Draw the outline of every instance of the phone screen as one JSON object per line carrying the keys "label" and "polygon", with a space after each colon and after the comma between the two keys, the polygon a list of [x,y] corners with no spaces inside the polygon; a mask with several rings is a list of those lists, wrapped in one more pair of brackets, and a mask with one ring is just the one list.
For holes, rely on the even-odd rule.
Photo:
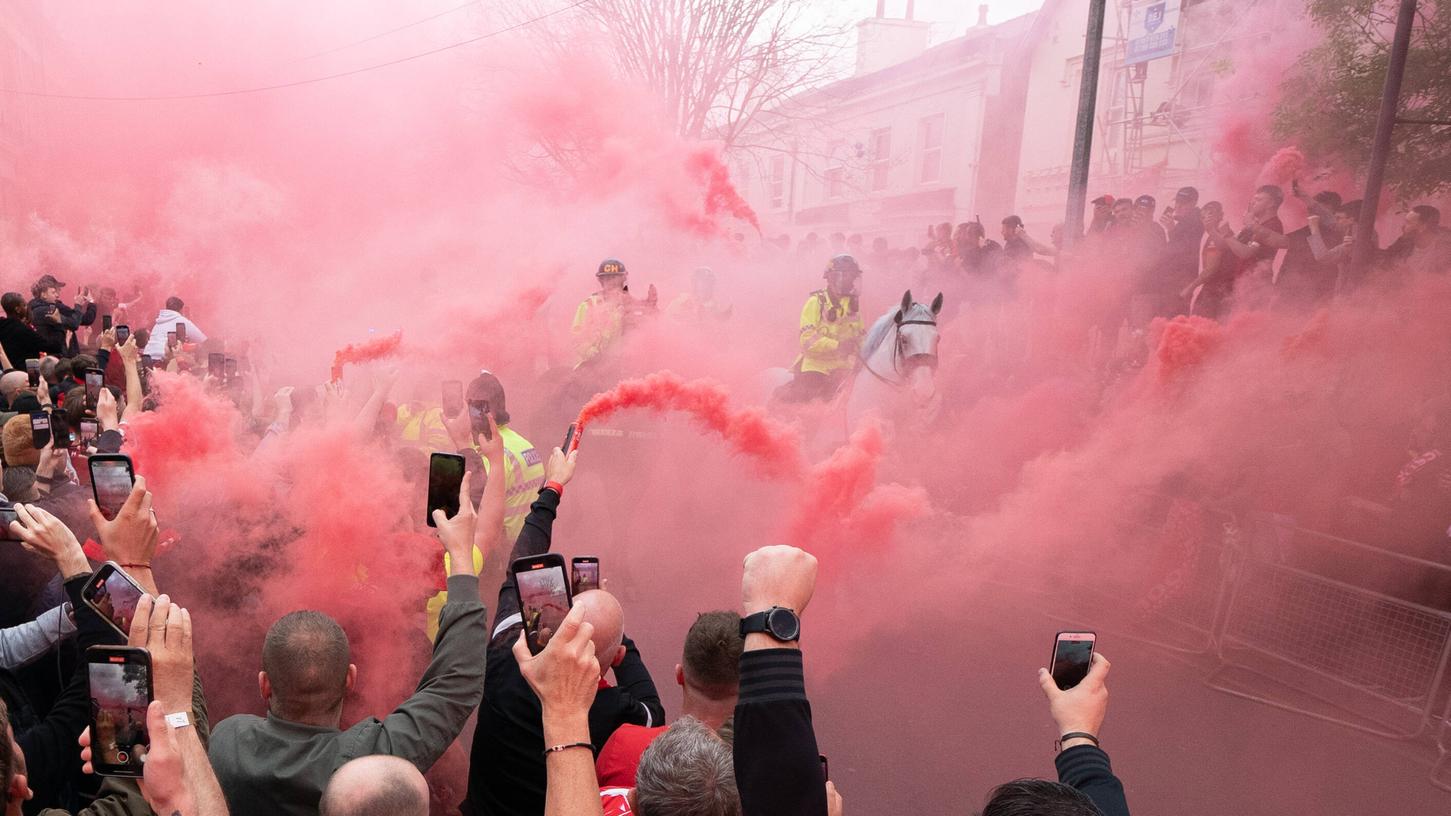
{"label": "phone screen", "polygon": [[80,424],[80,441],[83,446],[93,446],[99,435],[99,425],[97,420],[93,419],[83,419]]}
{"label": "phone screen", "polygon": [[462,456],[442,453],[433,453],[430,458],[426,519],[428,526],[436,526],[433,517],[433,511],[441,508],[449,519],[457,515],[460,509],[459,490],[465,471],[465,463]]}
{"label": "phone screen", "polygon": [[83,600],[124,637],[129,637],[129,629],[139,601],[144,594],[143,590],[113,562],[107,562],[92,576],[83,592]]}
{"label": "phone screen", "polygon": [[583,592],[600,589],[600,567],[597,559],[574,559],[572,563],[572,595],[577,595]]}
{"label": "phone screen", "polygon": [[74,431],[69,425],[64,414],[58,411],[51,411],[50,418],[51,433],[56,448],[68,448],[74,446],[76,439]]}
{"label": "phone screen", "polygon": [[149,747],[146,715],[152,696],[150,657],[145,650],[132,647],[92,647],[87,653],[91,711],[90,728],[93,766],[97,774],[106,776],[141,777]]}
{"label": "phone screen", "polygon": [[541,653],[570,610],[570,596],[562,562],[542,565],[535,569],[516,571],[515,578],[521,613],[526,631],[526,643],[533,654]]}
{"label": "phone screen", "polygon": [[98,404],[99,395],[104,383],[104,371],[100,369],[87,369],[85,375],[85,390],[87,407],[94,410]]}
{"label": "phone screen", "polygon": [[43,448],[52,440],[50,414],[45,412],[35,412],[30,415],[32,431],[32,444],[38,450]]}
{"label": "phone screen", "polygon": [[1060,689],[1066,690],[1074,687],[1086,677],[1090,666],[1095,640],[1094,633],[1076,633],[1064,632],[1057,635],[1053,652],[1051,674]]}
{"label": "phone screen", "polygon": [[468,401],[471,428],[474,433],[482,435],[486,439],[492,439],[487,416],[491,409],[488,401]]}
{"label": "phone screen", "polygon": [[176,331],[171,331],[167,333],[167,342],[168,348],[176,343],[178,338]]}
{"label": "phone screen", "polygon": [[226,358],[224,364],[224,377],[229,383],[237,379],[238,361],[233,358]]}
{"label": "phone screen", "polygon": [[113,326],[112,321],[112,315],[108,314],[102,316],[102,331],[110,330]]}
{"label": "phone screen", "polygon": [[37,359],[26,359],[25,364],[28,377],[29,385],[31,388],[39,386],[40,361]]}
{"label": "phone screen", "polygon": [[224,375],[225,358],[223,353],[210,353],[208,356],[208,374],[214,379],[221,379]]}
{"label": "phone screen", "polygon": [[183,343],[187,342],[187,324],[178,322],[175,326],[175,333],[177,341]]}
{"label": "phone screen", "polygon": [[123,344],[130,338],[130,329],[128,325],[122,324],[115,327],[116,340],[118,344]]}
{"label": "phone screen", "polygon": [[114,520],[126,502],[133,488],[133,474],[130,459],[123,455],[91,456],[89,466],[93,490],[98,508],[103,516],[109,520]]}

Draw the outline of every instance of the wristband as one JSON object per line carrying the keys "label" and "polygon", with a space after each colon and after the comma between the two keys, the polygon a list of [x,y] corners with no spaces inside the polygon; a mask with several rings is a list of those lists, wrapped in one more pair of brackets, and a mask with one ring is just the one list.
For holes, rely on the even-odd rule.
{"label": "wristband", "polygon": [[1055,741],[1055,751],[1060,752],[1063,750],[1062,745],[1065,742],[1074,739],[1085,739],[1093,743],[1096,748],[1100,746],[1098,738],[1094,735],[1084,732],[1070,732],[1064,734]]}
{"label": "wristband", "polygon": [[150,564],[134,563],[131,564],[123,563],[118,565],[125,569],[129,570],[136,569],[143,569],[150,570]]}
{"label": "wristband", "polygon": [[577,742],[552,746],[545,749],[543,753],[546,757],[552,753],[556,753],[575,748],[583,748],[588,749],[593,753],[594,747],[590,742]]}
{"label": "wristband", "polygon": [[544,485],[544,489],[552,490],[558,494],[561,499],[564,491],[564,486],[556,481],[549,481]]}
{"label": "wristband", "polygon": [[174,728],[181,728],[190,726],[191,724],[188,714],[184,711],[164,715],[168,725]]}

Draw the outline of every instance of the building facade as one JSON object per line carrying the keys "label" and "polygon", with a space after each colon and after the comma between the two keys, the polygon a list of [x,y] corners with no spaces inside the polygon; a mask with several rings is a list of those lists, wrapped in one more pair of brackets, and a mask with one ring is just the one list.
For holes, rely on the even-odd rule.
{"label": "building facade", "polygon": [[756,211],[769,238],[786,233],[796,240],[807,233],[861,233],[865,238],[886,237],[895,245],[922,243],[928,223],[998,218],[1012,209],[1026,83],[1024,64],[1035,14],[991,26],[979,23],[962,36],[927,49],[927,23],[872,17],[858,25],[858,71],[854,76],[799,96],[778,108],[760,115],[729,154],[736,184]]}
{"label": "building facade", "polygon": [[[33,156],[41,141],[40,104],[36,97],[0,91],[0,228],[9,229],[22,217],[19,187],[25,156]],[[48,39],[48,24],[34,6],[23,4],[9,4],[0,18],[0,89],[31,90],[43,88],[45,76],[44,45]]]}

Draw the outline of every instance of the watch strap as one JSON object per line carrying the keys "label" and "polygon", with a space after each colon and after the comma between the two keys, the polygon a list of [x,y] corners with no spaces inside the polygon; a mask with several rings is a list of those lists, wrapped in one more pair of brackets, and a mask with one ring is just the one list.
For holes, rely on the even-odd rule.
{"label": "watch strap", "polygon": [[743,638],[749,634],[758,633],[769,633],[768,626],[768,619],[770,614],[770,610],[766,610],[742,617],[740,623],[740,633]]}

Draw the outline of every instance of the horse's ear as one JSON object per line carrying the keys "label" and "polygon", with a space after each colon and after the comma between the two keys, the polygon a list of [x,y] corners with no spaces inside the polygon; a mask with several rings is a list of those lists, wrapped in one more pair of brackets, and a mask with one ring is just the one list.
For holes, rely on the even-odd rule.
{"label": "horse's ear", "polygon": [[901,304],[901,311],[904,313],[910,309],[913,303],[913,299],[911,291],[907,290],[904,294]]}
{"label": "horse's ear", "polygon": [[940,313],[944,302],[944,297],[940,291],[931,303],[931,310],[934,316]]}

